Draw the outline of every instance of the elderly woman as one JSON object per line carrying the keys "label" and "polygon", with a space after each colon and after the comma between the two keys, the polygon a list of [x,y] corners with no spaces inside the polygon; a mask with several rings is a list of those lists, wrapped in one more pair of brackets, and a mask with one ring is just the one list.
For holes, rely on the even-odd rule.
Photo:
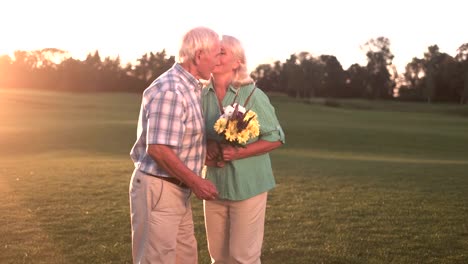
{"label": "elderly woman", "polygon": [[[211,82],[203,91],[203,106],[208,144],[206,166],[206,178],[214,183],[219,192],[218,199],[204,201],[204,209],[206,230],[209,252],[213,263],[261,263],[260,259],[264,233],[264,228],[267,194],[276,185],[272,170],[269,152],[279,147],[284,143],[285,137],[268,97],[261,90],[257,88],[247,72],[246,62],[244,50],[239,40],[231,36],[222,36],[220,63],[213,69]],[[248,139],[244,147],[238,147],[228,143],[214,130],[214,125],[227,106],[231,105],[234,101],[254,113],[259,125],[258,136]]]}

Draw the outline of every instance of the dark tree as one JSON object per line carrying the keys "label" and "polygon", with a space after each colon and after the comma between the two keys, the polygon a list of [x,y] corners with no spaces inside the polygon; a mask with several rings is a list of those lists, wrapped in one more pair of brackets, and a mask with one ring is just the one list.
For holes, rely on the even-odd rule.
{"label": "dark tree", "polygon": [[393,97],[395,85],[395,77],[391,75],[389,69],[392,64],[392,61],[394,57],[390,49],[390,39],[383,37],[377,37],[379,38],[370,40],[361,48],[366,51],[366,54],[368,62],[367,66],[369,73],[369,83],[372,90],[371,98],[376,99],[389,99]]}

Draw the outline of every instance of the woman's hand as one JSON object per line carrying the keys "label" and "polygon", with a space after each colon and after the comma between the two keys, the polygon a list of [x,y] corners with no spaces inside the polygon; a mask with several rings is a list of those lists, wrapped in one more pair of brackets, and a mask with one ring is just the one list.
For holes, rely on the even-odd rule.
{"label": "woman's hand", "polygon": [[219,143],[213,140],[207,140],[207,159],[210,160],[216,160],[220,154],[220,150]]}
{"label": "woman's hand", "polygon": [[229,145],[221,144],[222,154],[223,160],[226,161],[230,161],[238,159],[239,148]]}
{"label": "woman's hand", "polygon": [[205,162],[205,165],[212,167],[224,167],[225,163],[225,161],[221,159],[222,157],[221,148],[219,143],[213,140],[207,140],[207,154]]}

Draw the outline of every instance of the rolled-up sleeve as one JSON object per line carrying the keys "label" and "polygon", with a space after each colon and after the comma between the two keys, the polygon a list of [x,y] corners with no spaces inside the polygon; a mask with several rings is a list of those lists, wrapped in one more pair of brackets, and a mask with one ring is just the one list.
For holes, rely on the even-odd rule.
{"label": "rolled-up sleeve", "polygon": [[285,135],[276,115],[275,110],[269,99],[266,94],[260,91],[256,91],[255,106],[255,108],[260,126],[260,132],[259,139],[269,141],[271,142],[280,141],[285,144]]}

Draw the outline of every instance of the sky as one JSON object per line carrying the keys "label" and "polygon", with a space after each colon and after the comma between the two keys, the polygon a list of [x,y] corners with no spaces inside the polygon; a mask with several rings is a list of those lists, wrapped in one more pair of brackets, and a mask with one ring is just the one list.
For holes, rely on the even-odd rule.
{"label": "sky", "polygon": [[326,0],[318,1],[296,0],[238,0],[234,1],[212,0],[175,0],[167,1],[145,0],[16,0],[0,2],[0,54],[12,55],[15,50],[36,50],[46,48],[56,48],[67,51],[75,58],[84,59],[88,53],[98,50],[102,57],[120,57],[122,62],[134,62],[145,53],[166,50],[167,55],[177,55],[181,36],[189,29],[198,26],[207,26],[222,34],[234,35],[242,42],[246,51],[249,70],[254,70],[257,65],[277,61],[285,62],[292,54],[306,51],[315,56],[335,55],[345,70],[354,63],[366,66],[366,56],[361,46],[371,39],[383,36],[390,40],[390,48],[395,57],[393,61],[399,71],[414,57],[422,58],[429,45],[437,44],[442,52],[455,56],[459,46],[468,42],[468,32],[465,13],[468,7],[468,1],[454,0],[410,0],[379,1],[375,0]]}

